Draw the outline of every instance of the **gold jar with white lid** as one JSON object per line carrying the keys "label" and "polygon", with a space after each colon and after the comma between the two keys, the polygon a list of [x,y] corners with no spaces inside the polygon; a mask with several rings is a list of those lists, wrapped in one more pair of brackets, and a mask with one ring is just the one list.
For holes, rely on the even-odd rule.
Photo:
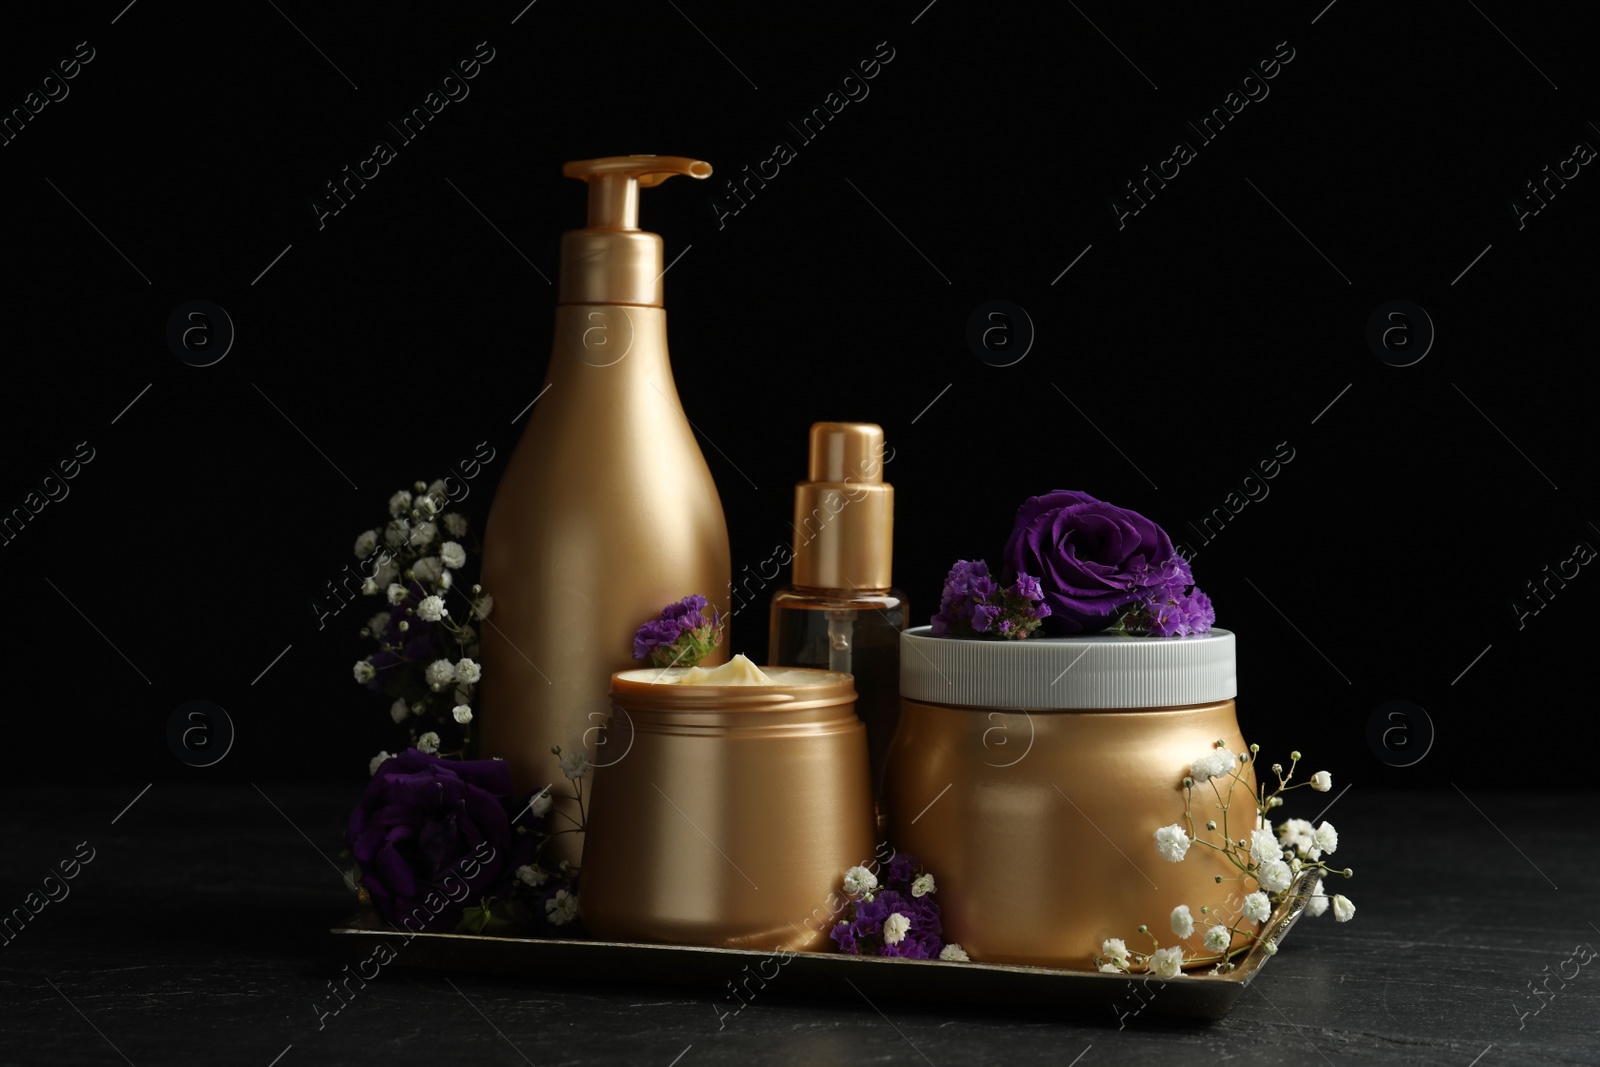
{"label": "gold jar with white lid", "polygon": [[[1123,937],[1134,948],[1140,923],[1158,931],[1163,945],[1173,943],[1167,919],[1177,904],[1222,910],[1239,887],[1237,870],[1211,850],[1195,847],[1180,864],[1167,862],[1154,847],[1157,828],[1185,822],[1183,780],[1192,762],[1221,742],[1236,755],[1247,750],[1237,721],[1234,635],[1225,629],[1178,639],[1098,634],[1010,641],[932,637],[926,626],[902,634],[900,722],[889,755],[884,793],[892,844],[917,858],[936,876],[945,940],[961,943],[972,960],[1090,970],[1104,940]],[[1254,826],[1252,797],[1237,789],[1234,807],[1240,824],[1227,826],[1231,838],[1248,837]],[[1194,794],[1195,819],[1223,818],[1204,784]],[[1185,955],[1200,954],[1199,932],[1186,944]]]}

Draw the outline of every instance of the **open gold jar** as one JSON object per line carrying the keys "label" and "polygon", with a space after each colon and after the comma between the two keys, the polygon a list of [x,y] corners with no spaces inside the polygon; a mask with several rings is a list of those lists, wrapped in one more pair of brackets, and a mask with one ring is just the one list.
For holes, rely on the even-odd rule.
{"label": "open gold jar", "polygon": [[612,711],[605,750],[624,753],[594,772],[583,859],[580,906],[587,928],[600,939],[757,949],[820,950],[829,947],[828,924],[813,917],[830,915],[847,869],[873,860],[873,807],[865,727],[856,715],[852,675],[815,669],[767,668],[772,685],[681,685],[684,668],[626,670],[612,675]]}
{"label": "open gold jar", "polygon": [[[1115,937],[1146,951],[1137,927],[1147,923],[1165,945],[1175,943],[1168,918],[1177,904],[1224,914],[1255,884],[1230,881],[1239,872],[1212,850],[1194,846],[1182,862],[1170,864],[1155,849],[1155,830],[1174,824],[1185,827],[1183,779],[1191,764],[1221,740],[1236,755],[1246,749],[1235,715],[1236,676],[1233,633],[1222,630],[1180,639],[1101,635],[1009,641],[931,637],[927,626],[902,633],[900,721],[889,756],[884,791],[894,846],[918,857],[936,877],[945,940],[961,943],[972,960],[1089,969],[1104,940]],[[1230,837],[1248,837],[1255,824],[1253,799],[1237,786]],[[1195,829],[1223,816],[1207,784],[1194,790]],[[1185,956],[1199,952],[1201,931],[1185,943]]]}

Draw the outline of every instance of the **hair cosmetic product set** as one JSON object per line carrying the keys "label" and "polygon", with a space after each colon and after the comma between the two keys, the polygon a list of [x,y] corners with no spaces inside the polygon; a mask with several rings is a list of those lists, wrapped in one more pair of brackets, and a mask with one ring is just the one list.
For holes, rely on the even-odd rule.
{"label": "hair cosmetic product set", "polygon": [[[811,426],[806,477],[795,486],[792,582],[772,595],[766,667],[729,655],[726,638],[696,667],[643,667],[632,657],[634,633],[670,603],[698,593],[726,614],[731,583],[729,537],[718,492],[675,389],[665,333],[663,240],[638,228],[639,193],[675,175],[708,178],[709,164],[677,156],[624,156],[568,163],[563,173],[588,183],[588,225],[564,235],[553,349],[545,384],[495,495],[485,537],[482,578],[496,605],[482,627],[481,754],[505,759],[522,793],[564,782],[554,748],[589,751],[587,834],[563,834],[564,858],[581,867],[579,907],[590,932],[603,939],[803,951],[829,948],[827,915],[849,867],[870,865],[884,837],[937,873],[946,934],[978,960],[1084,967],[1101,938],[1162,913],[1144,878],[1108,842],[1146,839],[1179,794],[1166,768],[1221,738],[1239,751],[1232,633],[1173,641],[1093,636],[1003,641],[933,637],[912,622],[891,577],[894,497],[883,470],[892,455],[877,424],[823,421]],[[1199,862],[1180,872],[1199,901],[1219,870]],[[577,803],[558,799],[556,813],[578,816]]]}

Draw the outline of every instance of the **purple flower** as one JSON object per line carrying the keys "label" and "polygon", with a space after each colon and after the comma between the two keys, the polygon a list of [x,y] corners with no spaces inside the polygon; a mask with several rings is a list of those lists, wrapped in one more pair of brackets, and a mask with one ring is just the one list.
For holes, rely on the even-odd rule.
{"label": "purple flower", "polygon": [[1081,492],[1060,490],[1028,499],[1018,510],[1014,528],[1003,553],[1005,576],[1040,575],[1044,600],[1051,610],[1044,627],[1055,635],[1093,632],[1109,628],[1126,609],[1142,599],[1192,582],[1187,563],[1177,556],[1170,538],[1157,524],[1137,513],[1107,503]]}
{"label": "purple flower", "polygon": [[723,625],[720,613],[713,609],[709,621],[704,615],[709,603],[705,596],[694,594],[666,606],[657,618],[641,625],[634,638],[633,657],[642,660],[647,658],[656,666],[695,666],[721,642]]}
{"label": "purple flower", "polygon": [[392,924],[405,923],[409,931],[454,929],[465,906],[506,890],[532,835],[516,836],[512,826],[512,791],[508,765],[501,760],[451,761],[410,749],[382,763],[350,817],[347,830],[347,844],[361,871],[361,882],[380,914]]}
{"label": "purple flower", "polygon": [[916,858],[905,853],[898,853],[889,862],[884,873],[883,884],[887,887],[896,887],[902,892],[909,892],[910,882],[915,878],[918,865]]}
{"label": "purple flower", "polygon": [[[841,951],[856,954],[918,959],[935,959],[942,947],[942,925],[938,906],[932,893],[917,897],[911,894],[911,885],[924,871],[915,857],[901,853],[894,856],[882,869],[880,887],[869,899],[853,899],[845,919],[830,929],[830,937]],[[903,915],[910,925],[899,941],[892,944],[884,939],[884,923],[893,914]]]}
{"label": "purple flower", "polygon": [[931,619],[931,635],[936,636],[965,636],[984,634],[1009,639],[1026,638],[1050,612],[1047,606],[1035,603],[1043,597],[1038,580],[1024,574],[1008,589],[1002,589],[990,575],[987,562],[979,561],[957,561],[947,576],[941,599],[940,611]]}

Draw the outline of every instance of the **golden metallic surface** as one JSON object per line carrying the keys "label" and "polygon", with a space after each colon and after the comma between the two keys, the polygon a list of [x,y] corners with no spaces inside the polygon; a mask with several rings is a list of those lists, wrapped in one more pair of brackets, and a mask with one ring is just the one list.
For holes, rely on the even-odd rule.
{"label": "golden metallic surface", "polygon": [[701,180],[711,175],[710,164],[684,157],[636,155],[569,162],[562,168],[565,176],[586,181],[589,187],[587,227],[562,235],[558,294],[559,304],[610,304],[658,307],[663,306],[663,240],[656,234],[638,230],[639,190],[657,185],[679,173]]}
{"label": "golden metallic surface", "polygon": [[[1203,954],[1203,905],[1232,916],[1244,894],[1257,888],[1253,880],[1214,882],[1239,873],[1213,850],[1193,844],[1183,862],[1170,863],[1155,850],[1155,830],[1175,823],[1185,826],[1182,780],[1191,763],[1223,739],[1234,754],[1246,750],[1232,701],[1165,709],[1017,711],[945,707],[905,699],[889,758],[885,796],[894,847],[919,858],[936,879],[945,940],[960,943],[975,961],[1090,970],[1104,940],[1121,937],[1131,949],[1148,953],[1151,944],[1137,929],[1146,923],[1164,947],[1179,943],[1169,924],[1174,906],[1187,903],[1197,923],[1194,935],[1185,941],[1185,956]],[[1253,795],[1237,785],[1227,828],[1230,838],[1248,837],[1255,824]],[[1194,789],[1195,830],[1202,833],[1206,819],[1224,820],[1208,783]]]}
{"label": "golden metallic surface", "polygon": [[[584,748],[598,761],[595,743],[609,710],[611,674],[634,666],[632,642],[636,629],[672,602],[698,592],[727,615],[731,566],[728,533],[717,489],[678,398],[669,362],[663,309],[601,305],[559,306],[547,383],[496,491],[485,534],[482,585],[496,600],[492,615],[480,624],[482,660],[480,752],[508,760],[518,792],[532,792],[553,784],[558,810],[577,815],[551,747]],[[581,835],[562,835],[554,859],[580,860]],[[703,663],[712,667],[727,658],[727,639]],[[451,613],[465,615],[465,601],[451,600]]]}
{"label": "golden metallic surface", "polygon": [[769,668],[783,684],[771,686],[677,686],[666,683],[683,671],[621,671],[613,679],[615,713],[607,731],[611,762],[594,770],[579,905],[586,927],[599,939],[755,949],[825,950],[846,869],[874,859],[873,811],[864,727],[854,713],[854,683],[848,674],[796,668]]}
{"label": "golden metallic surface", "polygon": [[841,591],[843,595],[886,592],[891,586],[894,496],[892,486],[883,482],[884,433],[878,425],[868,423],[818,422],[811,427],[808,478],[796,485],[793,526],[796,533],[791,584],[803,589]]}

